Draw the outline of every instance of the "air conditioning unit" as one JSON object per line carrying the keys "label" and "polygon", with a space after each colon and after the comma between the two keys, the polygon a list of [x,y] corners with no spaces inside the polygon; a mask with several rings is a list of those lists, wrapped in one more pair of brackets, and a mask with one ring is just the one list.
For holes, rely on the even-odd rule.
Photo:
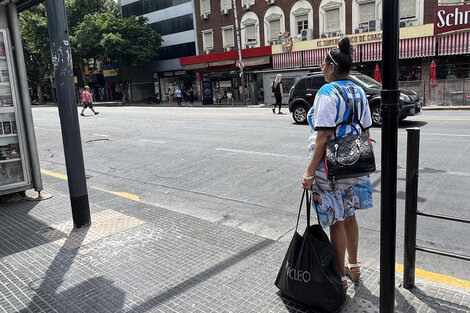
{"label": "air conditioning unit", "polygon": [[269,5],[275,4],[276,0],[266,0],[267,4],[271,4]]}
{"label": "air conditioning unit", "polygon": [[302,42],[303,41],[308,40],[313,40],[313,29],[302,29],[300,33]]}
{"label": "air conditioning unit", "polygon": [[212,52],[212,48],[207,48],[205,51],[206,54],[210,54]]}
{"label": "air conditioning unit", "polygon": [[229,9],[222,9],[221,12],[223,15],[228,15],[229,13]]}
{"label": "air conditioning unit", "polygon": [[254,48],[255,46],[255,44],[247,44],[246,47],[248,49]]}
{"label": "air conditioning unit", "polygon": [[401,28],[406,27],[406,22],[405,21],[401,21],[399,24],[400,29]]}
{"label": "air conditioning unit", "polygon": [[368,27],[369,31],[378,31],[382,30],[382,20],[380,19],[376,19],[374,20],[370,20],[368,23]]}
{"label": "air conditioning unit", "polygon": [[406,22],[406,27],[413,26],[413,22],[409,20],[407,21]]}
{"label": "air conditioning unit", "polygon": [[226,51],[227,52],[232,50],[234,48],[231,46],[226,46],[225,48],[224,46],[224,51]]}
{"label": "air conditioning unit", "polygon": [[251,5],[249,4],[244,4],[243,7],[244,10],[251,10]]}
{"label": "air conditioning unit", "polygon": [[201,19],[203,20],[207,20],[209,16],[209,14],[207,13],[203,13],[205,14],[201,14]]}
{"label": "air conditioning unit", "polygon": [[323,35],[322,33],[320,37],[323,38],[327,38],[327,34],[325,33],[323,33]]}
{"label": "air conditioning unit", "polygon": [[358,28],[356,28],[354,32],[356,34],[360,33],[360,29]]}
{"label": "air conditioning unit", "polygon": [[273,39],[269,42],[271,46],[272,45],[276,45],[279,44],[278,40],[277,39]]}

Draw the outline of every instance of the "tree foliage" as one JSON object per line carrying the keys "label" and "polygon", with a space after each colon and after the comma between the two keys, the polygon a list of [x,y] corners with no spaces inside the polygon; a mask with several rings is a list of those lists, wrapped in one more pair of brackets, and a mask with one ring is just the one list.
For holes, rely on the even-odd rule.
{"label": "tree foliage", "polygon": [[130,81],[130,74],[129,70],[133,66],[143,65],[156,58],[158,49],[161,45],[161,36],[147,26],[147,19],[143,17],[136,17],[132,16],[127,18],[118,19],[111,13],[104,13],[95,15],[86,15],[82,23],[77,26],[73,39],[77,54],[84,59],[88,59],[92,58],[104,60],[118,65],[119,80],[123,83],[124,92],[127,90],[127,85]]}
{"label": "tree foliage", "polygon": [[36,89],[38,91],[39,103],[43,102],[41,83],[45,76],[50,74],[52,69],[51,55],[46,15],[46,11],[44,5],[41,4],[21,13],[19,17],[20,25],[20,30],[23,41],[23,46],[28,79],[29,86]]}

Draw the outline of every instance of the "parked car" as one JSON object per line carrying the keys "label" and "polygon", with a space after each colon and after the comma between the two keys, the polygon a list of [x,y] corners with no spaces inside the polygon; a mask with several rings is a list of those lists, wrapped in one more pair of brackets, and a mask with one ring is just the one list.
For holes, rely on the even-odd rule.
{"label": "parked car", "polygon": [[[295,123],[307,123],[307,114],[313,104],[316,94],[321,87],[326,83],[321,72],[315,72],[303,77],[290,89],[289,96],[289,110],[292,114]],[[378,82],[368,76],[354,71],[349,74],[349,79],[354,82],[364,90],[368,99],[372,117],[373,124],[380,127],[382,120],[380,112],[381,94],[382,85]],[[400,121],[409,116],[420,114],[422,109],[422,101],[418,95],[413,91],[405,90],[400,90]]]}

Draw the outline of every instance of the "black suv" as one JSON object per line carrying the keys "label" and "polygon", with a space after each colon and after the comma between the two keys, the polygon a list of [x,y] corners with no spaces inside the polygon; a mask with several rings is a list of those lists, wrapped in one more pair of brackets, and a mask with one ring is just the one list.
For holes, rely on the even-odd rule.
{"label": "black suv", "polygon": [[[321,72],[316,72],[301,78],[291,89],[289,93],[289,110],[292,114],[293,118],[296,123],[303,123],[307,122],[307,114],[313,104],[316,94],[321,87],[326,83]],[[358,72],[352,71],[348,78],[362,88],[365,92],[370,106],[373,124],[380,127],[382,119],[380,114],[381,92],[382,85],[370,77]],[[414,91],[404,90],[400,90],[400,120],[404,119],[408,116],[412,116],[421,113],[422,103],[418,96]]]}

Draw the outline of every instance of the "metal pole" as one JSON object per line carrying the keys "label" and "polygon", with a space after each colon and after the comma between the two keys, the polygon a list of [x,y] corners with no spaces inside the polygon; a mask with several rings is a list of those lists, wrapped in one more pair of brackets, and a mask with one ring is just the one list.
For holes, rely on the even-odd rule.
{"label": "metal pole", "polygon": [[399,0],[384,0],[383,7],[383,77],[382,102],[381,106],[382,122],[382,132],[381,155],[382,163],[381,190],[381,229],[380,260],[380,313],[393,313],[395,304],[395,286],[396,212],[397,172],[397,155],[399,104],[398,75],[399,71],[398,65],[399,37]]}
{"label": "metal pole", "polygon": [[419,173],[418,169],[419,163],[419,152],[420,132],[420,128],[407,128],[407,135],[406,188],[405,215],[404,246],[405,247],[404,256],[404,288],[409,289],[414,288],[415,284],[416,237],[417,223],[417,208],[418,186],[418,179]]}
{"label": "metal pole", "polygon": [[74,87],[72,57],[71,53],[65,6],[64,0],[45,0],[47,13],[49,34],[58,96],[58,104],[67,173],[74,226],[78,228],[89,225],[91,221],[83,157],[78,117],[77,104]]}
{"label": "metal pole", "polygon": [[33,120],[31,106],[29,91],[22,44],[19,25],[17,8],[15,4],[8,4],[7,7],[11,33],[12,35],[12,41],[15,48],[14,51],[15,55],[17,75],[19,85],[21,101],[19,106],[25,122],[25,132],[28,145],[28,153],[31,165],[31,170],[33,185],[34,189],[39,192],[43,190],[43,184],[40,170],[40,166]]}
{"label": "metal pole", "polygon": [[[239,65],[242,61],[241,44],[241,37],[239,25],[238,20],[237,8],[236,4],[236,0],[232,0],[233,11],[234,13],[235,25],[237,40],[237,47],[238,51]],[[245,81],[243,67],[240,67],[240,72],[242,88],[242,101],[243,105],[246,105],[245,83]]]}

